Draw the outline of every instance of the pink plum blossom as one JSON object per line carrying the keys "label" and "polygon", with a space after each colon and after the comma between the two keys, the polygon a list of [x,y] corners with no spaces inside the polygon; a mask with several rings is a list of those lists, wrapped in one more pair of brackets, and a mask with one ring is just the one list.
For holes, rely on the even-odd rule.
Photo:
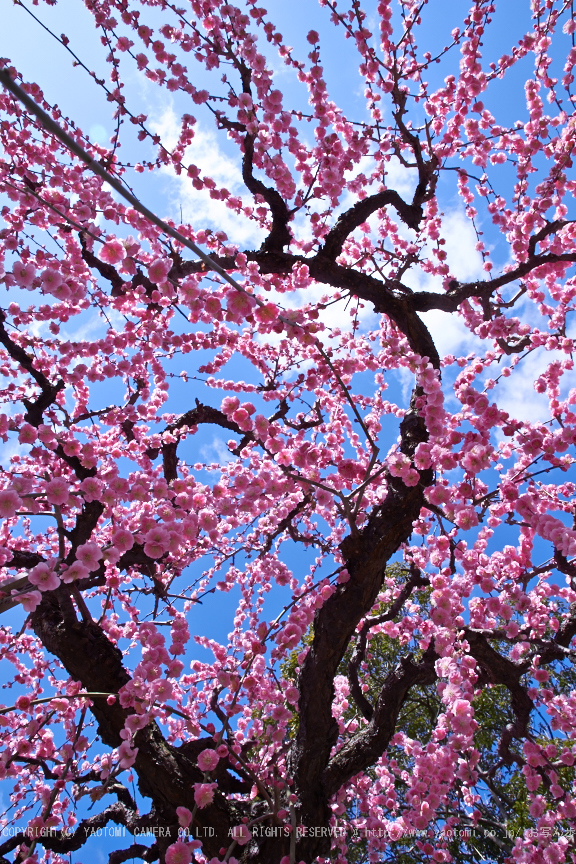
{"label": "pink plum blossom", "polygon": [[[3,58],[5,88],[0,88],[0,281],[5,289],[0,311],[0,486],[0,661],[11,706],[0,709],[4,750],[0,770],[11,813],[27,813],[36,848],[19,851],[30,863],[59,853],[42,848],[41,829],[74,830],[74,780],[94,779],[86,812],[105,820],[110,792],[138,787],[150,800],[147,822],[155,833],[170,819],[175,835],[157,850],[171,864],[237,862],[231,855],[281,864],[354,857],[332,831],[355,807],[366,861],[378,862],[403,842],[419,859],[449,864],[457,845],[437,831],[492,825],[514,864],[559,864],[571,855],[570,834],[575,828],[576,688],[568,670],[576,631],[576,495],[575,276],[576,24],[572,2],[441,4],[443,40],[415,0],[334,4],[317,17],[307,8],[194,1],[183,11],[157,0],[84,3],[82,57],[104,42],[99,69],[84,78],[86,104],[103,106],[112,141],[99,144],[54,90],[45,93],[12,58]],[[292,815],[305,825],[310,793],[322,835],[288,838]],[[498,828],[507,798],[515,800],[517,838]],[[184,836],[212,823],[212,808],[230,836]],[[68,29],[78,33],[77,4],[62,2]],[[146,113],[179,94],[161,123]],[[495,758],[505,767],[486,786]],[[179,194],[161,198],[167,177]],[[434,711],[420,711],[423,688]],[[25,25],[10,34],[27,40]]]}
{"label": "pink plum blossom", "polygon": [[131,532],[125,529],[118,528],[113,531],[112,538],[112,542],[119,552],[124,553],[133,547],[134,543],[134,538]]}
{"label": "pink plum blossom", "polygon": [[30,591],[20,594],[13,590],[11,593],[23,607],[26,612],[30,613],[34,611],[40,603],[42,598],[40,591]]}
{"label": "pink plum blossom", "polygon": [[159,558],[163,556],[169,548],[170,537],[166,529],[160,525],[156,525],[145,534],[145,543],[144,550],[147,555],[152,558]]}
{"label": "pink plum blossom", "polygon": [[232,830],[232,836],[235,841],[241,846],[245,845],[249,842],[252,837],[251,832],[245,824],[241,824],[233,827]]}
{"label": "pink plum blossom", "polygon": [[126,251],[124,246],[120,240],[112,238],[108,240],[101,248],[99,252],[99,256],[101,260],[109,264],[114,265],[120,263],[126,256]]}
{"label": "pink plum blossom", "polygon": [[76,551],[77,560],[86,568],[90,571],[94,571],[98,569],[103,555],[101,548],[96,543],[88,542],[78,547]]}
{"label": "pink plum blossom", "polygon": [[192,859],[192,855],[190,847],[179,839],[177,842],[170,845],[166,850],[165,856],[166,864],[190,864]]}
{"label": "pink plum blossom", "polygon": [[194,793],[194,800],[197,806],[201,809],[211,804],[214,798],[214,794],[217,787],[217,783],[193,783]]}
{"label": "pink plum blossom", "polygon": [[12,269],[12,273],[18,285],[28,289],[32,286],[36,273],[36,269],[32,263],[16,262]]}
{"label": "pink plum blossom", "polygon": [[213,771],[216,767],[219,761],[219,757],[215,750],[209,748],[200,752],[198,759],[198,767],[203,771]]}
{"label": "pink plum blossom", "polygon": [[23,444],[32,444],[36,441],[37,437],[37,431],[30,423],[25,423],[20,429],[18,437],[19,442]]}
{"label": "pink plum blossom", "polygon": [[28,579],[31,584],[37,587],[41,592],[55,590],[60,584],[60,579],[54,570],[45,563],[40,563],[33,568],[28,575]]}
{"label": "pink plum blossom", "polygon": [[68,481],[62,477],[56,477],[46,483],[46,497],[50,503],[59,506],[63,505],[68,501],[70,490]]}
{"label": "pink plum blossom", "polygon": [[192,812],[185,807],[181,806],[176,808],[176,812],[177,814],[180,827],[186,828],[190,825],[192,817]]}
{"label": "pink plum blossom", "polygon": [[41,273],[41,282],[43,287],[46,291],[53,292],[61,286],[63,281],[61,274],[56,270],[52,268],[48,268]]}
{"label": "pink plum blossom", "polygon": [[68,584],[79,580],[88,578],[90,574],[90,570],[84,564],[79,561],[74,561],[67,569],[63,571],[61,578],[63,583]]}
{"label": "pink plum blossom", "polygon": [[22,500],[15,490],[0,490],[0,517],[4,519],[12,518],[18,510],[22,508],[23,504]]}
{"label": "pink plum blossom", "polygon": [[172,262],[167,259],[155,259],[148,267],[148,277],[150,281],[158,285],[164,282],[172,266]]}

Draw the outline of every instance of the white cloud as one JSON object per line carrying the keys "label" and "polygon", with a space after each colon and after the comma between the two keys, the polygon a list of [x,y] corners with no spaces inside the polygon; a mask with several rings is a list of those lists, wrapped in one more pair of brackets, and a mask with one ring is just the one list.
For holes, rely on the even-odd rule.
{"label": "white cloud", "polygon": [[508,412],[513,419],[534,423],[550,421],[551,414],[547,395],[538,393],[534,390],[534,382],[554,360],[564,360],[566,356],[558,352],[551,352],[542,347],[534,351],[521,360],[517,366],[512,368],[510,377],[501,379],[498,383],[496,388],[488,393],[490,398],[495,393],[497,404],[500,409]]}
{"label": "white cloud", "polygon": [[457,356],[467,355],[472,352],[482,353],[483,343],[480,338],[471,333],[460,316],[456,313],[449,313],[439,310],[432,310],[419,315],[428,329],[441,358],[451,353]]}
{"label": "white cloud", "polygon": [[[485,274],[482,268],[482,258],[476,247],[477,238],[473,226],[459,207],[443,215],[441,235],[446,241],[444,248],[447,254],[446,260],[452,276],[461,282],[467,282],[477,279],[483,279]],[[470,332],[459,315],[455,313],[447,313],[440,310],[433,310],[420,315],[429,330],[441,357],[447,354],[464,355],[473,352],[483,352],[483,341]],[[416,291],[427,291],[433,293],[443,293],[442,279],[426,273],[418,268],[409,271],[403,279],[404,283]]]}
{"label": "white cloud", "polygon": [[207,445],[203,445],[200,449],[200,453],[202,458],[206,464],[216,464],[223,466],[232,461],[234,458],[225,442],[220,437],[215,437],[212,443]]}
{"label": "white cloud", "polygon": [[[163,173],[171,177],[171,197],[172,217],[179,221],[181,208],[183,221],[189,223],[195,231],[206,228],[225,231],[231,243],[242,247],[257,248],[264,239],[264,232],[252,221],[231,211],[223,201],[211,199],[207,189],[197,190],[193,187],[192,181],[186,174],[178,175],[171,166],[164,166]],[[194,164],[199,168],[202,177],[210,177],[218,186],[227,188],[233,195],[241,197],[247,192],[242,180],[239,160],[233,160],[222,151],[215,131],[196,124],[194,141],[186,148],[184,164]],[[165,147],[169,150],[175,146],[179,132],[179,123],[172,107],[168,107],[160,117],[150,123],[150,127],[160,136]],[[254,204],[250,195],[245,204]]]}

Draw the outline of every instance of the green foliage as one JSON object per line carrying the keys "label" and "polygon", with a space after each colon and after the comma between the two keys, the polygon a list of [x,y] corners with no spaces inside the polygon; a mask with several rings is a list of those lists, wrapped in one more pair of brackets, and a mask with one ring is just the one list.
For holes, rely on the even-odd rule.
{"label": "green foliage", "polygon": [[[449,853],[456,864],[476,864],[507,861],[512,853],[514,838],[537,826],[537,820],[530,815],[526,779],[522,769],[522,742],[512,741],[511,751],[521,759],[504,761],[497,751],[503,730],[515,721],[510,694],[506,687],[479,680],[473,703],[477,725],[473,744],[479,754],[476,769],[478,776],[473,792],[479,797],[474,806],[480,815],[475,824],[470,820],[470,806],[465,806],[462,781],[455,784],[428,830],[387,843],[386,850],[378,860],[404,864],[417,864],[431,861],[431,849],[440,847]],[[416,663],[424,653],[417,641],[401,644],[400,639],[371,631],[364,660],[359,667],[359,679],[367,699],[374,705],[387,677],[404,657],[410,654]],[[424,746],[430,742],[438,717],[445,709],[439,695],[437,684],[411,687],[403,704],[397,721],[396,730]],[[400,775],[413,771],[414,761],[400,746],[388,748],[387,758],[395,760],[396,809],[386,815],[396,819],[409,805],[406,796],[408,785]],[[554,733],[540,713],[533,711],[528,732],[529,739],[544,747],[554,743],[560,752],[566,742],[558,733]],[[369,857],[369,844],[359,829],[357,837],[352,832],[347,836],[346,864],[367,864],[375,859]],[[576,674],[571,667],[558,664],[551,671],[551,686],[565,692],[576,685]],[[296,681],[299,652],[314,639],[311,627],[297,649],[292,652],[281,669],[286,680]],[[413,593],[409,602],[413,604],[409,614],[429,617],[431,589],[425,588]],[[362,811],[361,795],[348,805],[346,816],[351,825],[361,826],[368,813]],[[354,721],[361,727],[367,723],[351,695],[342,719],[347,723]],[[397,564],[388,570],[389,583],[402,587],[410,574]],[[556,769],[562,788],[570,788],[574,778],[574,767],[564,766]],[[347,678],[355,645],[350,644],[337,673]],[[549,781],[542,780],[540,791],[550,808],[556,800],[550,792]],[[493,640],[493,647],[503,656],[510,650],[508,644]],[[383,615],[393,605],[391,600],[374,609],[372,615]],[[459,819],[450,836],[445,821],[455,817]],[[290,735],[295,734],[298,726],[297,712],[290,724]],[[378,777],[372,767],[365,772],[374,783]],[[526,680],[524,686],[532,686],[534,682]],[[338,852],[334,849],[333,860],[337,860]]]}

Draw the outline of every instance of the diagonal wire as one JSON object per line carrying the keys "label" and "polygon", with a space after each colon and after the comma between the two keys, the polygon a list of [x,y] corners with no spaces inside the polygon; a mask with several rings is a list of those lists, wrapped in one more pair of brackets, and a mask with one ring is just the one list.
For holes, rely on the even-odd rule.
{"label": "diagonal wire", "polygon": [[66,132],[12,79],[7,69],[0,69],[0,83],[37,118],[43,128],[55,137],[83,162],[92,172],[100,177],[126,200],[138,212],[144,216],[164,233],[170,236],[189,249],[211,269],[216,272],[231,285],[243,293],[247,292],[223,268],[193,242],[158,217],[125,188],[119,180],[111,174]]}

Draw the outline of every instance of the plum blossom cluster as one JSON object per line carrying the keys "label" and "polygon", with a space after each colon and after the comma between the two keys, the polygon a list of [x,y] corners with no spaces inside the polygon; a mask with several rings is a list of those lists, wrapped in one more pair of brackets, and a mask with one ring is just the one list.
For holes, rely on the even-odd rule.
{"label": "plum blossom cluster", "polygon": [[[12,816],[30,826],[28,840],[0,842],[0,854],[35,862],[41,829],[53,832],[43,857],[56,863],[96,820],[152,825],[163,841],[113,852],[186,864],[269,860],[286,864],[406,858],[417,863],[489,860],[534,864],[576,861],[563,833],[576,827],[574,783],[576,703],[571,667],[576,649],[576,389],[573,384],[576,235],[572,155],[576,138],[574,10],[561,0],[526,3],[516,21],[489,0],[470,0],[469,12],[454,10],[442,44],[426,28],[427,5],[407,0],[344,4],[321,0],[316,30],[295,16],[280,29],[256,1],[191,0],[187,12],[159,0],[103,0],[88,4],[109,72],[90,70],[78,48],[76,70],[105,92],[116,128],[109,146],[95,144],[7,59],[0,59],[1,81],[15,81],[75,142],[75,153],[7,86],[0,90],[2,225],[0,232],[0,440],[0,657],[12,703],[0,707],[0,778],[11,786]],[[132,188],[146,189],[146,175],[181,184],[206,216],[149,219],[139,201],[118,196],[89,165],[98,165]],[[166,135],[128,84],[136,77],[174,109],[176,129]],[[218,170],[219,150],[203,159],[194,140],[214,123],[237,169]],[[449,838],[487,824],[496,832],[477,852]],[[343,105],[332,70],[335,51],[356,78]],[[515,838],[501,802],[518,801]],[[498,100],[502,77],[515,89],[515,99]],[[211,257],[197,261],[192,243]],[[454,244],[467,248],[466,267]]]}

